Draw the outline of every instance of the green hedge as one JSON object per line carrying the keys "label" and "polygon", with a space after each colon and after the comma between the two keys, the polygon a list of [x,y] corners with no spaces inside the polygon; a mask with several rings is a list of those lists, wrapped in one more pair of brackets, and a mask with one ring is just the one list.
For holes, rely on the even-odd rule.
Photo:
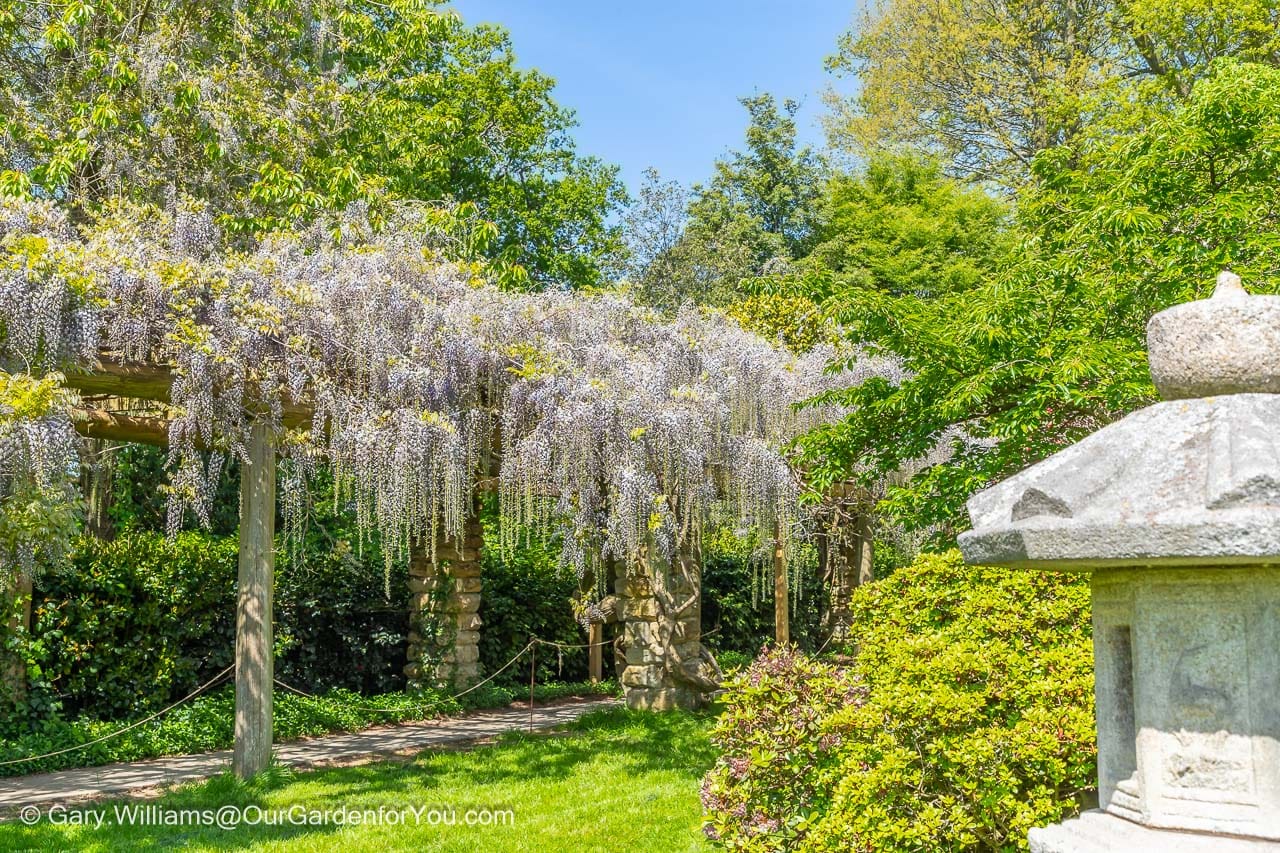
{"label": "green hedge", "polygon": [[852,600],[857,655],[847,667],[815,661],[791,649],[769,650],[729,683],[725,711],[712,737],[723,755],[702,786],[708,835],[734,850],[1001,851],[1025,849],[1027,830],[1071,814],[1095,780],[1092,662],[1087,581],[1074,575],[966,567],[953,553],[923,556],[913,565],[859,589]]}
{"label": "green hedge", "polygon": [[[495,548],[486,549],[482,555],[483,586],[480,609],[481,625],[479,647],[482,672],[493,672],[506,664],[527,645],[531,637],[556,641],[570,646],[586,644],[588,636],[574,618],[572,602],[579,589],[579,581],[574,572],[558,565],[558,548],[537,536],[532,538],[514,554],[504,556]],[[541,646],[537,652],[536,677],[537,682],[564,680],[579,681],[588,678],[587,649],[572,648],[558,651]],[[530,662],[527,658],[498,676],[497,683],[510,686],[529,684]],[[490,500],[482,514],[486,541],[498,542],[496,501]],[[606,670],[610,663],[606,652]]]}
{"label": "green hedge", "polygon": [[[755,656],[775,635],[772,564],[764,565],[752,557],[756,545],[755,536],[741,537],[726,528],[708,534],[703,544],[702,603],[702,623],[705,644],[718,655],[729,652]],[[825,592],[818,576],[816,554],[811,546],[801,546],[791,580],[790,623],[791,638],[803,649],[812,650],[821,645],[820,611]]]}
{"label": "green hedge", "polygon": [[[182,697],[233,662],[237,540],[186,532],[169,542],[163,535],[128,530],[109,543],[86,537],[78,545],[70,570],[38,578],[33,599],[32,631],[27,652],[30,685],[28,713],[40,718],[59,713],[67,717],[86,715],[103,720],[133,717]],[[404,571],[394,574],[391,601],[386,600],[382,572],[355,558],[346,540],[334,540],[327,550],[313,545],[296,560],[283,548],[277,565],[275,611],[278,678],[314,693],[340,688],[368,694],[402,689],[408,596]]]}

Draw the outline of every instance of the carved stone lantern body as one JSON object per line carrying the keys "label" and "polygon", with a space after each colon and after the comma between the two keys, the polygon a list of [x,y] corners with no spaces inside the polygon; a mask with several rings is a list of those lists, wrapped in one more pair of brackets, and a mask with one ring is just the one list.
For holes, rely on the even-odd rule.
{"label": "carved stone lantern body", "polygon": [[959,538],[965,558],[970,563],[1091,572],[1099,759],[1099,809],[1062,824],[1031,831],[1033,853],[1104,851],[1280,851],[1280,297],[1246,295],[1233,275],[1223,274],[1213,298],[1174,307],[1155,316],[1147,329],[1152,375],[1165,401],[1140,410],[969,500],[974,529]]}

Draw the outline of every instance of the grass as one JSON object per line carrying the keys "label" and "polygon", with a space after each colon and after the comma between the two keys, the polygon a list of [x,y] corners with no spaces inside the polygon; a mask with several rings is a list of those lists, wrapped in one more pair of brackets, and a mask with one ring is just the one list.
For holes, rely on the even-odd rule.
{"label": "grass", "polygon": [[[508,733],[494,744],[460,751],[431,751],[411,760],[294,774],[276,767],[247,784],[225,776],[171,792],[146,804],[172,809],[215,810],[227,804],[274,810],[392,810],[427,807],[419,825],[410,814],[404,825],[277,825],[234,828],[119,825],[112,803],[92,807],[105,818],[101,828],[40,823],[31,828],[14,821],[0,825],[0,850],[155,850],[370,851],[422,850],[477,853],[499,851],[710,851],[700,832],[699,781],[715,757],[706,735],[711,721],[706,715],[638,713],[618,708],[590,713],[553,734]],[[464,826],[465,813],[471,809],[511,810],[508,825]],[[429,824],[431,811],[456,814],[456,825]]]}

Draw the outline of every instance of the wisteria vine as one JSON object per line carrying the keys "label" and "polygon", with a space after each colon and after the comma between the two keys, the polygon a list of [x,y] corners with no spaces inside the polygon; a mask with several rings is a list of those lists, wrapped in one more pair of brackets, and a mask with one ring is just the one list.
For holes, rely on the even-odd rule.
{"label": "wisteria vine", "polygon": [[[305,518],[307,482],[321,464],[334,471],[336,499],[353,503],[362,528],[378,531],[389,559],[405,559],[410,549],[461,536],[479,478],[497,478],[505,545],[522,529],[554,527],[562,532],[562,560],[584,574],[601,559],[633,560],[643,547],[667,556],[694,544],[713,511],[771,541],[799,518],[799,484],[785,454],[789,440],[842,411],[829,407],[793,405],[852,378],[824,370],[838,355],[827,347],[797,357],[715,313],[689,307],[669,321],[617,294],[510,293],[485,282],[483,270],[443,261],[440,235],[420,208],[404,207],[374,238],[357,207],[334,229],[273,237],[247,253],[225,249],[209,217],[196,210],[119,209],[89,227],[73,228],[51,202],[0,203],[0,357],[11,372],[85,371],[99,358],[170,366],[171,530],[190,512],[205,520],[224,455],[243,455],[251,419],[267,419],[279,432],[285,521]],[[900,379],[896,361],[840,355],[859,375]]]}

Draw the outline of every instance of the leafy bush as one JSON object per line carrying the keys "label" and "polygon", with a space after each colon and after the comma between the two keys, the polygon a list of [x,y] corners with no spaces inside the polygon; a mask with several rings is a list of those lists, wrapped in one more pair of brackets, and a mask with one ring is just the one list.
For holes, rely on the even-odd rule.
{"label": "leafy bush", "polygon": [[[491,673],[505,665],[528,644],[531,636],[575,646],[587,643],[587,636],[575,619],[571,602],[578,593],[579,582],[574,572],[559,566],[558,549],[534,536],[515,553],[503,555],[497,548],[486,548],[482,553],[483,588],[479,613],[481,620],[479,647],[482,671]],[[536,664],[536,681],[585,680],[588,675],[588,657],[586,648],[573,648],[556,651],[546,647],[538,647]],[[530,663],[527,658],[495,679],[499,685],[528,685]],[[496,504],[492,501],[482,515],[486,542],[498,542]]]}
{"label": "leafy bush", "polygon": [[[277,690],[274,699],[274,738],[278,742],[342,731],[356,731],[374,725],[428,719],[469,709],[500,707],[528,697],[528,693],[501,689],[475,691],[457,699],[438,692],[409,693],[399,692],[365,697],[340,689],[312,699]],[[12,764],[0,764],[0,777],[74,767],[81,767],[230,748],[234,737],[234,689],[228,685],[207,693],[157,719],[102,742],[53,757]],[[0,721],[0,762],[36,756],[83,744],[125,728],[127,723],[83,719],[72,721],[51,719],[32,730],[8,720]],[[551,683],[535,687],[535,703],[552,701],[566,696],[616,695],[617,684]]]}
{"label": "leafy bush", "polygon": [[885,579],[861,587],[853,597],[855,659],[846,669],[816,662],[787,649],[768,651],[728,684],[727,711],[712,736],[724,754],[703,784],[708,834],[730,848],[747,850],[996,851],[1023,849],[1028,828],[1058,820],[1077,809],[1077,799],[1093,786],[1095,754],[1088,584],[1072,575],[965,567],[953,553],[924,556]]}
{"label": "leafy bush", "polygon": [[706,835],[731,847],[758,850],[785,849],[808,831],[810,815],[821,810],[830,799],[829,768],[835,760],[830,739],[823,736],[825,719],[844,704],[859,701],[859,681],[851,674],[807,657],[792,646],[766,647],[760,656],[729,681],[724,699],[726,708],[711,736],[724,755],[702,783],[702,802],[708,816]]}
{"label": "leafy bush", "polygon": [[[31,638],[26,654],[32,684],[30,709],[42,714],[39,696],[51,697],[69,717],[87,713],[107,721],[157,709],[183,696],[233,662],[238,542],[233,538],[182,532],[173,542],[158,534],[127,530],[111,543],[86,537],[78,543],[71,571],[42,575],[35,589]],[[314,693],[338,688],[371,693],[403,688],[404,645],[408,622],[404,571],[393,575],[392,601],[386,601],[383,575],[355,557],[346,539],[309,541],[299,560],[283,548],[277,566],[275,610],[278,678]]]}
{"label": "leafy bush", "polygon": [[171,543],[160,535],[132,534],[109,543],[86,537],[77,546],[71,571],[44,575],[37,580],[33,603],[31,660],[34,665],[33,693],[49,690],[71,716],[89,712],[101,719],[113,719],[161,707],[195,688],[232,662],[234,652],[236,540],[182,533]]}

